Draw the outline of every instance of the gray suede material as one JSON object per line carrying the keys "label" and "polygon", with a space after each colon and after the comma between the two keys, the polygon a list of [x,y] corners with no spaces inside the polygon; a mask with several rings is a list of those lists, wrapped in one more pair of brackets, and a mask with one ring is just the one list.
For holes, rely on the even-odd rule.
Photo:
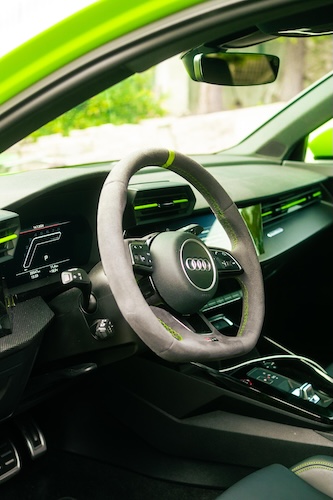
{"label": "gray suede material", "polygon": [[170,361],[204,361],[227,358],[244,354],[254,347],[260,335],[264,314],[264,295],[261,269],[252,240],[236,206],[221,186],[204,168],[184,155],[177,153],[169,168],[182,176],[198,189],[208,202],[216,216],[227,232],[232,243],[232,253],[242,266],[244,273],[238,278],[243,291],[243,311],[241,323],[237,337],[226,337],[214,329],[215,341],[210,341],[209,336],[195,334],[179,323],[170,313],[158,308],[148,306],[137,285],[131,263],[127,243],[123,241],[122,217],[127,197],[127,188],[129,180],[134,173],[145,166],[163,166],[168,160],[170,151],[157,149],[133,154],[118,163],[112,170],[106,180],[101,193],[98,212],[98,239],[102,263],[112,291],[119,308],[126,320],[143,341],[159,356]]}

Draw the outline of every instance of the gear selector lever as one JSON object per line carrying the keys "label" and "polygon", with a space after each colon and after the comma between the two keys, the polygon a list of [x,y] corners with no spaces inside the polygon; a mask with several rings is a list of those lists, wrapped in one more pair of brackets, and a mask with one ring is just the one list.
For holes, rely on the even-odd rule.
{"label": "gear selector lever", "polygon": [[314,403],[318,403],[320,401],[320,397],[316,394],[312,387],[313,386],[309,383],[306,382],[299,387],[293,390],[292,394],[297,396],[304,400],[309,401]]}

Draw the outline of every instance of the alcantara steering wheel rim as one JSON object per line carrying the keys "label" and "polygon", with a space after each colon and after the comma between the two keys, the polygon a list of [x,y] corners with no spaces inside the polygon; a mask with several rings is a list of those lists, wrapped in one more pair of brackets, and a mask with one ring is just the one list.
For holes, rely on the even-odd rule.
{"label": "alcantara steering wheel rim", "polygon": [[[174,362],[205,361],[230,358],[242,355],[250,351],[255,345],[260,335],[264,316],[264,290],[261,269],[253,243],[246,226],[236,206],[222,187],[212,175],[195,161],[182,154],[162,149],[151,149],[143,152],[136,152],[123,159],[112,169],[102,188],[98,210],[98,240],[102,264],[112,292],[122,315],[136,333],[149,348],[163,359]],[[210,324],[211,333],[193,332],[186,327],[166,309],[148,305],[139,288],[134,274],[128,244],[123,238],[122,220],[127,200],[127,190],[130,179],[137,171],[147,166],[157,166],[171,170],[177,173],[192,185],[204,196],[213,212],[229,236],[232,246],[231,254],[241,266],[243,271],[237,278],[243,293],[242,316],[237,335],[233,337],[223,335]]]}

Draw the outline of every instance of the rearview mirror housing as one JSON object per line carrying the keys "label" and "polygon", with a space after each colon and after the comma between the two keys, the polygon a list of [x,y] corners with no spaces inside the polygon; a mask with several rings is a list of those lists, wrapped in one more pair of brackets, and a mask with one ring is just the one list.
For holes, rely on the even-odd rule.
{"label": "rearview mirror housing", "polygon": [[216,48],[201,46],[182,55],[182,60],[188,73],[192,80],[202,82],[219,85],[234,86],[247,86],[265,84],[275,81],[278,73],[279,65],[279,60],[278,56],[254,53],[226,52]]}

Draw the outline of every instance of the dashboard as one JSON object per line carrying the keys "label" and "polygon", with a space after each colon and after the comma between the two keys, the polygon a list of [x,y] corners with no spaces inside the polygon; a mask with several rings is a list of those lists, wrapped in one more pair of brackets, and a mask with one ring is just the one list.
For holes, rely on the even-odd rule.
{"label": "dashboard", "polygon": [[[24,298],[38,294],[43,295],[58,287],[60,273],[68,268],[82,267],[89,272],[99,261],[96,222],[99,194],[111,164],[100,167],[63,169],[49,171],[24,173],[17,176],[9,176],[2,179],[4,209],[18,214],[20,225],[14,256],[1,265],[1,273],[12,294]],[[237,204],[252,237],[263,269],[274,267],[274,260],[333,223],[333,217],[330,198],[323,185],[324,177],[313,172],[284,167],[253,165],[246,166],[245,182],[235,184],[235,178],[239,173],[239,166],[219,166],[207,164],[208,168],[227,190]],[[128,223],[124,217],[128,237],[140,237],[153,231],[174,230],[195,223],[202,227],[200,238],[209,246],[231,250],[230,242],[224,230],[211,212],[205,199],[194,188],[189,193],[182,190],[188,188],[187,183],[171,172],[165,172],[160,169],[147,168],[133,178],[129,188],[134,194],[129,197],[129,203],[139,194],[145,201],[145,206],[157,201],[158,209],[145,210],[141,218],[137,210]],[[179,199],[190,198],[193,190],[193,199],[189,207],[178,204],[176,211],[165,210],[166,203],[159,203],[159,196],[166,196],[170,189]],[[256,181],[259,173],[263,177],[260,185]],[[245,184],[247,188],[246,199],[244,189]]]}

